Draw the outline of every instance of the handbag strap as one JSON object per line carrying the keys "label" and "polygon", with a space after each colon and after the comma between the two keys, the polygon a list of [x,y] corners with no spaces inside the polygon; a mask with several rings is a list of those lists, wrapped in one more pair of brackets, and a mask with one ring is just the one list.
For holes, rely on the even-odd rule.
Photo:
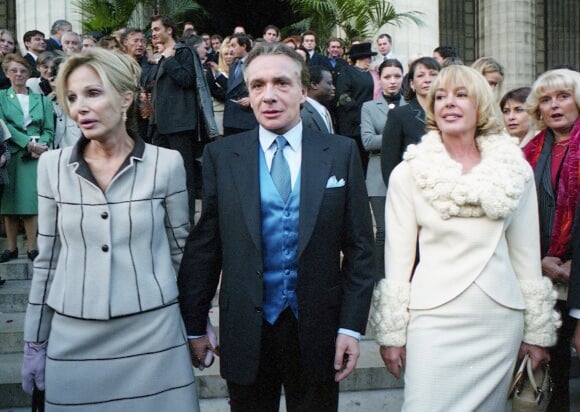
{"label": "handbag strap", "polygon": [[[539,403],[541,402],[545,394],[541,386],[538,385],[535,378],[532,367],[532,361],[530,357],[525,361],[528,378],[530,382],[531,386],[534,391],[536,395],[536,402]],[[544,376],[543,380],[545,380],[548,372],[547,366],[544,371]],[[542,368],[541,364],[539,367]]]}

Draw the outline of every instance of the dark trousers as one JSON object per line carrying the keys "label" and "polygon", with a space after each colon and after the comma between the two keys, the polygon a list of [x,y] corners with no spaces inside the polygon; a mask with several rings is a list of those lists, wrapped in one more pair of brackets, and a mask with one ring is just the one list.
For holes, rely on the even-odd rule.
{"label": "dark trousers", "polygon": [[302,370],[300,360],[300,352],[298,340],[298,323],[290,309],[286,309],[273,326],[264,321],[261,343],[260,361],[257,379],[253,385],[240,385],[227,381],[230,398],[231,412],[274,412],[279,410],[281,391],[283,385],[286,399],[286,405],[288,412],[304,411],[333,412],[338,409],[338,384],[332,380],[324,383],[312,382]]}
{"label": "dark trousers", "polygon": [[376,267],[375,280],[377,282],[385,277],[384,247],[385,245],[385,206],[386,196],[371,196],[369,199],[376,225],[375,240],[375,251]]}
{"label": "dark trousers", "polygon": [[194,225],[195,207],[195,144],[197,140],[197,131],[188,131],[165,135],[159,133],[155,131],[152,138],[152,143],[158,146],[178,151],[181,155],[183,159],[186,175],[186,185],[188,193],[189,213],[189,218],[191,225]]}
{"label": "dark trousers", "polygon": [[562,325],[558,332],[558,340],[556,345],[550,349],[550,371],[554,385],[554,389],[550,403],[548,407],[548,412],[568,412],[570,408],[569,381],[571,356],[570,345],[571,338],[574,332],[575,324],[576,320],[568,315],[569,310],[567,307],[566,301],[558,300],[556,306],[562,316]]}

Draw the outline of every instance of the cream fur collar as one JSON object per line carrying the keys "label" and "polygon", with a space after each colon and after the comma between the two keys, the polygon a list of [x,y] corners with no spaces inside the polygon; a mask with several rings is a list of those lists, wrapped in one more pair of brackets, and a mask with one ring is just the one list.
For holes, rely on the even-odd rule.
{"label": "cream fur collar", "polygon": [[420,144],[409,146],[403,158],[410,166],[415,183],[424,197],[435,209],[444,220],[454,216],[463,217],[479,217],[485,215],[492,219],[504,218],[517,207],[526,183],[531,177],[531,170],[518,146],[517,141],[506,134],[490,135],[476,138],[476,144],[481,153],[482,161],[468,173],[463,174],[461,165],[449,156],[441,140],[440,134],[434,130],[424,135]]}

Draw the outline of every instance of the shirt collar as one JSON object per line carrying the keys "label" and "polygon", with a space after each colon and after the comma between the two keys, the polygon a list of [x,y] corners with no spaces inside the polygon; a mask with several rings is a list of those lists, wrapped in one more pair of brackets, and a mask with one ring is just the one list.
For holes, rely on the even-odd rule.
{"label": "shirt collar", "polygon": [[[301,151],[302,136],[302,132],[303,128],[301,120],[297,125],[284,134],[283,135],[289,144],[292,149],[296,152]],[[272,145],[275,140],[279,135],[270,131],[259,125],[259,140],[262,150],[266,153]]]}

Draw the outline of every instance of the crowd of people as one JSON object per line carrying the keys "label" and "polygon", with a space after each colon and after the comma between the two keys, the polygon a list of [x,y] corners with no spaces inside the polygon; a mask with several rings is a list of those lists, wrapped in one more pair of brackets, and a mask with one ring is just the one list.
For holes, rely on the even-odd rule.
{"label": "crowd of people", "polygon": [[[0,72],[0,159],[1,209],[8,248],[0,254],[0,263],[18,258],[17,238],[21,221],[26,235],[27,256],[35,265],[25,325],[24,390],[45,392],[47,411],[87,410],[102,403],[109,410],[199,410],[193,366],[203,369],[219,354],[221,375],[228,383],[231,411],[277,411],[283,386],[288,410],[337,411],[339,383],[354,370],[369,317],[387,371],[405,380],[404,411],[504,411],[516,359],[529,354],[534,368],[550,362],[554,388],[549,411],[569,411],[570,344],[580,353],[579,173],[580,153],[580,74],[570,65],[546,71],[532,84],[503,93],[504,67],[493,57],[483,56],[467,67],[452,46],[439,46],[427,56],[418,54],[405,66],[396,57],[391,36],[383,32],[375,41],[326,39],[324,54],[313,31],[282,38],[280,28],[269,24],[257,39],[238,26],[227,36],[197,32],[190,22],[180,30],[170,17],[154,16],[147,30],[126,28],[107,36],[74,33],[68,20],[55,21],[49,37],[35,29],[23,34],[24,55],[13,33],[0,29],[2,68]],[[219,345],[208,313],[219,286]],[[197,198],[202,198],[202,212],[194,210]]]}

